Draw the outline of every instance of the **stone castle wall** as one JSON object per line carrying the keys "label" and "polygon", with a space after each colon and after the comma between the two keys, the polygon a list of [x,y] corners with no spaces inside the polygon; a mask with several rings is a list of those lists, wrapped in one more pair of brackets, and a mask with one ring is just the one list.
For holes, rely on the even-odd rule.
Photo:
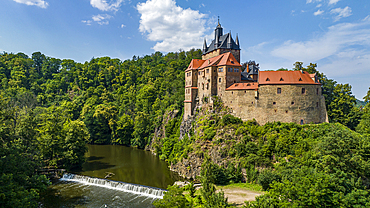
{"label": "stone castle wall", "polygon": [[[225,96],[221,97],[225,105],[232,109],[232,114],[244,120],[256,119],[257,122],[262,125],[268,122],[280,121],[283,122],[294,122],[299,124],[316,123],[328,122],[325,107],[325,100],[321,93],[321,85],[260,85],[258,91],[254,90],[240,90],[226,91]],[[277,92],[280,87],[281,93]],[[304,93],[302,93],[302,88],[304,88]]]}

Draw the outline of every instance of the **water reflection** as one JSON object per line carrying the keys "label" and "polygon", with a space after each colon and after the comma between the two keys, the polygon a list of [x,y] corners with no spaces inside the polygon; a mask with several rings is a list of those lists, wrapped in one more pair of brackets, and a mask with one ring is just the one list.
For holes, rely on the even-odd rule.
{"label": "water reflection", "polygon": [[88,147],[87,160],[81,171],[75,172],[78,174],[101,178],[105,178],[109,172],[115,174],[108,179],[119,181],[161,188],[166,189],[168,185],[172,185],[174,181],[179,180],[179,176],[169,170],[166,162],[159,160],[159,158],[151,154],[150,152],[128,147],[109,145],[89,145]]}

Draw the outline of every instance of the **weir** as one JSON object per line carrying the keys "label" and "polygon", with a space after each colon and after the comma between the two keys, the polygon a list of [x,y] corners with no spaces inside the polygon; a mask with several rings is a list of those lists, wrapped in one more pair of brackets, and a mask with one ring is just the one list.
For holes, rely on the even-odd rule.
{"label": "weir", "polygon": [[97,178],[86,176],[78,175],[70,173],[67,173],[63,175],[63,177],[59,180],[65,181],[69,181],[86,184],[86,185],[90,185],[102,187],[131,193],[145,196],[153,198],[163,198],[164,193],[166,190],[153,187],[151,187],[140,185],[127,183],[123,182]]}

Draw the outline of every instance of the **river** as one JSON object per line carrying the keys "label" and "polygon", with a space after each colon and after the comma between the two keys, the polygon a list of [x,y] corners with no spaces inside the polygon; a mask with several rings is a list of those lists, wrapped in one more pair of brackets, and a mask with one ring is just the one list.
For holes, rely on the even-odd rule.
{"label": "river", "polygon": [[[157,198],[150,195],[136,193],[118,189],[116,188],[117,184],[114,180],[126,183],[144,185],[142,186],[134,186],[142,189],[146,187],[156,187],[149,190],[153,191],[167,188],[168,185],[172,185],[175,181],[181,179],[177,174],[169,170],[168,164],[150,153],[150,152],[128,147],[113,145],[88,145],[87,160],[84,164],[81,171],[72,173],[80,177],[76,180],[60,180],[49,187],[47,193],[42,196],[40,207],[103,207],[107,204],[107,207],[154,207],[150,204]],[[97,179],[96,178],[104,179],[109,173],[113,173],[108,181]],[[83,179],[79,176],[89,176]],[[106,183],[114,185],[107,186]]]}

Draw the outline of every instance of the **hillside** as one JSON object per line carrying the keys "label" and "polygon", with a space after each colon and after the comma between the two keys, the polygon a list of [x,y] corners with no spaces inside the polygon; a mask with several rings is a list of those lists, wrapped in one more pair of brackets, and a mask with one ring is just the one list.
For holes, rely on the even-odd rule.
{"label": "hillside", "polygon": [[[7,189],[4,203],[17,202],[21,206],[37,199],[39,191],[43,190],[47,184],[45,178],[37,173],[37,169],[45,167],[74,168],[79,166],[84,162],[85,143],[126,145],[151,150],[161,158],[169,163],[172,169],[189,178],[197,179],[204,169],[209,170],[208,180],[212,183],[221,184],[244,181],[261,184],[269,193],[259,198],[256,203],[282,203],[277,197],[286,187],[297,188],[301,186],[288,186],[289,184],[303,181],[302,188],[309,190],[321,184],[324,186],[312,192],[323,191],[323,198],[328,197],[329,202],[352,203],[356,196],[359,204],[367,203],[369,183],[369,155],[370,114],[368,104],[364,109],[356,108],[350,85],[339,84],[318,72],[314,63],[303,69],[311,73],[319,73],[331,124],[305,125],[271,123],[261,126],[254,121],[243,122],[229,114],[220,101],[211,111],[205,105],[190,122],[183,122],[184,80],[184,70],[193,58],[201,58],[201,50],[165,54],[158,53],[123,61],[106,57],[94,58],[84,63],[48,57],[39,52],[33,53],[31,58],[22,53],[15,54],[3,52],[0,56],[0,74],[1,84],[0,95],[1,119],[4,125],[0,130],[2,146],[0,167],[1,179]],[[312,175],[327,183],[315,184]],[[22,166],[17,166],[20,158],[26,158]],[[30,167],[28,171],[23,171],[24,167]],[[369,100],[370,92],[364,100]],[[286,198],[293,199],[293,195]]]}

